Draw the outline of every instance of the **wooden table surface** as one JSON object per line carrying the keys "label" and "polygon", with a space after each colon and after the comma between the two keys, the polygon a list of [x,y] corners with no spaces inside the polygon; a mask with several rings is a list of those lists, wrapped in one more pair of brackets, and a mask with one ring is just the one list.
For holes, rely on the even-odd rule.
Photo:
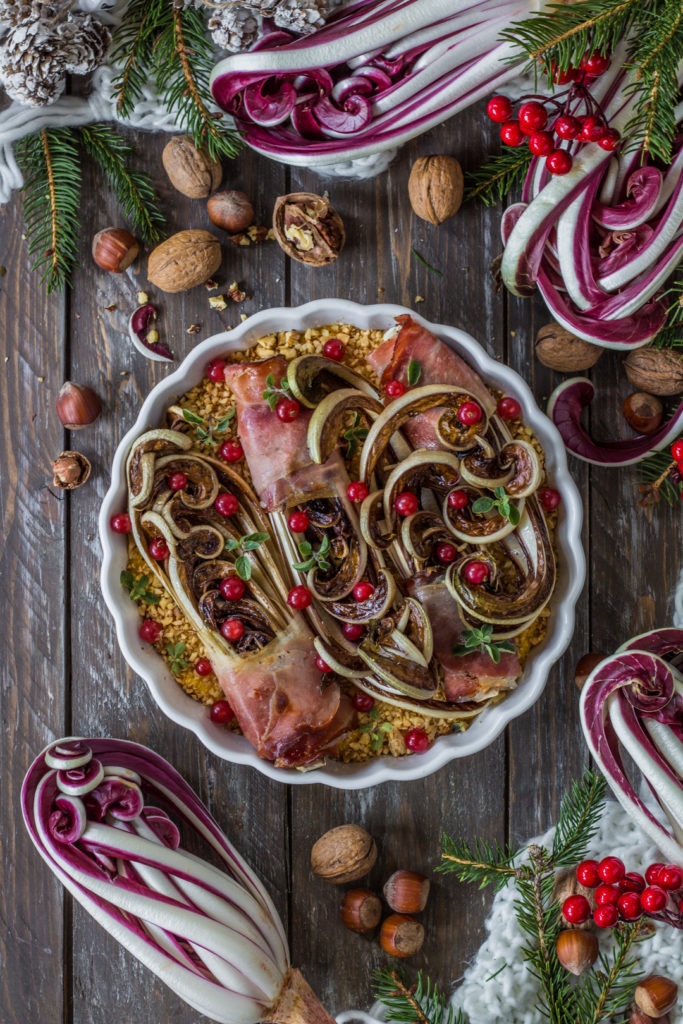
{"label": "wooden table surface", "polygon": [[[633,633],[671,621],[673,592],[682,564],[680,510],[661,509],[650,525],[637,507],[631,471],[593,470],[573,460],[571,469],[583,496],[588,582],[580,599],[572,648],[553,670],[541,700],[483,753],[448,765],[424,780],[346,793],[316,785],[288,787],[209,754],[190,732],[166,720],[120,653],[98,583],[101,554],[96,525],[114,451],[151,387],[170,370],[137,354],[121,329],[145,278],[145,259],[120,278],[97,271],[90,258],[90,238],[101,227],[122,222],[113,199],[89,165],[85,170],[81,264],[68,295],[46,297],[27,256],[19,200],[0,210],[0,261],[8,270],[0,282],[3,334],[0,581],[4,600],[2,658],[2,743],[0,761],[2,935],[0,951],[0,1024],[199,1024],[200,1018],[134,960],[64,892],[33,849],[22,821],[18,792],[28,764],[47,743],[64,735],[123,737],[147,744],[177,766],[267,885],[288,928],[293,957],[332,1013],[371,1003],[371,970],[385,961],[378,944],[346,932],[337,920],[339,890],[310,876],[310,846],[326,829],[344,822],[360,822],[375,836],[381,849],[374,885],[402,865],[428,873],[438,863],[440,833],[521,841],[552,824],[564,789],[587,760],[578,718],[572,666],[590,648],[608,652]],[[220,282],[242,281],[252,299],[221,314],[209,309],[204,287],[176,296],[153,295],[161,310],[161,328],[179,359],[203,339],[259,309],[329,296],[412,305],[429,320],[454,324],[473,334],[489,352],[523,374],[542,406],[558,379],[532,356],[536,329],[550,319],[541,305],[496,291],[488,266],[499,251],[499,210],[470,204],[438,230],[412,216],[407,197],[408,168],[417,155],[448,152],[474,167],[494,140],[479,106],[416,141],[375,181],[327,183],[347,230],[347,247],[337,264],[314,270],[287,260],[274,242],[241,250],[226,244]],[[426,913],[426,946],[411,966],[425,968],[445,988],[456,981],[482,941],[490,895],[438,875]],[[294,190],[322,190],[319,177],[246,154],[225,168],[225,186],[243,188],[254,198],[259,222],[267,224],[275,196]],[[164,135],[137,135],[139,160],[157,179],[169,230],[210,227],[203,202],[187,200],[172,189],[160,167]],[[65,378],[88,383],[102,396],[106,410],[95,426],[69,436],[55,414],[55,396]],[[607,437],[620,427],[619,405],[629,389],[615,353],[605,353],[591,374],[601,391],[591,429]],[[66,497],[49,489],[51,461],[63,448],[80,448],[94,463],[90,483]],[[444,274],[439,278],[410,256],[412,246]],[[192,322],[202,324],[200,333],[185,333]]]}

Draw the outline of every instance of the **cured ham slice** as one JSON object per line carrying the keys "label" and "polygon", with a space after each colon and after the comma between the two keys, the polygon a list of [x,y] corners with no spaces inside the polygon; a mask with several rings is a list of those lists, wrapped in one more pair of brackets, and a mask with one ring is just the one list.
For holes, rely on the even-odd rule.
{"label": "cured ham slice", "polygon": [[464,656],[453,655],[453,648],[460,641],[462,629],[457,606],[444,584],[442,574],[425,576],[419,574],[415,579],[408,581],[409,593],[420,602],[427,613],[433,630],[435,654],[443,670],[443,684],[446,698],[450,701],[483,701],[503,691],[513,689],[521,673],[521,666],[517,652],[502,652],[499,663],[495,663],[488,654],[475,651]]}
{"label": "cured ham slice", "polygon": [[315,464],[310,457],[307,440],[307,434],[311,411],[302,408],[297,418],[289,422],[281,422],[262,397],[268,377],[272,375],[277,386],[286,374],[286,360],[281,355],[262,362],[228,365],[225,369],[225,380],[235,396],[239,434],[256,491],[265,509],[270,511],[316,497],[329,496],[335,493],[332,483],[337,475],[345,472],[341,458],[336,450],[322,466]]}

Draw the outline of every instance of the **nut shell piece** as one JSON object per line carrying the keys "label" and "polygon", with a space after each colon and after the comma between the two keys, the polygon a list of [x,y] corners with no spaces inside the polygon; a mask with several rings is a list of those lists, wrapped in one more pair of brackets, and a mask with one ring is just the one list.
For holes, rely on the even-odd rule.
{"label": "nut shell piece", "polygon": [[553,322],[540,328],[537,334],[535,351],[537,359],[546,367],[561,372],[572,372],[586,370],[594,365],[603,353],[601,348],[575,336],[559,325]]}
{"label": "nut shell piece", "polygon": [[167,175],[172,185],[181,193],[191,198],[206,198],[220,185],[222,178],[222,165],[210,156],[206,148],[198,149],[188,136],[175,136],[167,143],[162,153],[162,162]]}
{"label": "nut shell piece", "polygon": [[408,184],[408,189],[411,206],[418,217],[435,225],[439,225],[458,211],[462,202],[464,186],[463,172],[458,161],[452,156],[442,154],[421,157],[412,166]]}
{"label": "nut shell piece", "polygon": [[318,839],[311,850],[311,867],[314,874],[335,884],[343,884],[360,879],[370,871],[377,859],[377,847],[373,837],[358,825],[346,824],[332,829]]}
{"label": "nut shell piece", "polygon": [[150,254],[148,260],[148,280],[163,291],[169,293],[181,292],[203,283],[217,271],[221,263],[222,257],[220,243],[214,235],[205,230],[189,229],[176,233],[157,246]]}
{"label": "nut shell piece", "polygon": [[292,258],[311,266],[324,266],[336,261],[345,243],[345,231],[342,219],[330,203],[327,195],[321,196],[313,193],[299,192],[280,196],[276,201],[273,214],[273,232],[280,247]]}
{"label": "nut shell piece", "polygon": [[52,465],[53,477],[53,485],[59,489],[70,490],[78,488],[87,481],[91,473],[91,464],[88,458],[80,452],[68,450],[62,452],[54,461]]}

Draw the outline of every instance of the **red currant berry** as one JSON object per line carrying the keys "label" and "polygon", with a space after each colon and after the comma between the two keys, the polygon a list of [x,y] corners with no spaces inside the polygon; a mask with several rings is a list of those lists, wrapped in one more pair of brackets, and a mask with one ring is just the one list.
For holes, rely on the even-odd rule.
{"label": "red currant berry", "polygon": [[603,883],[596,887],[594,894],[595,901],[597,905],[611,905],[616,904],[620,895],[620,892],[617,886]]}
{"label": "red currant berry", "polygon": [[316,655],[315,663],[318,670],[322,673],[327,673],[333,671],[330,667],[324,660],[320,655]]}
{"label": "red currant berry", "polygon": [[583,142],[596,142],[600,140],[605,133],[606,127],[602,118],[595,115],[587,115],[581,119],[581,131],[579,135],[579,140]]}
{"label": "red currant berry", "polygon": [[394,501],[394,509],[402,516],[408,516],[417,512],[419,505],[417,496],[411,492],[407,491],[399,493]]}
{"label": "red currant berry", "polygon": [[232,617],[225,620],[220,627],[220,631],[224,638],[232,642],[239,640],[243,636],[245,629],[243,622],[240,619]]}
{"label": "red currant berry", "polygon": [[541,156],[546,156],[552,152],[554,148],[554,141],[551,133],[547,131],[539,131],[532,133],[529,137],[529,149],[534,155]]}
{"label": "red currant berry", "polygon": [[151,619],[145,619],[142,623],[139,629],[139,635],[142,640],[149,643],[155,643],[160,637],[163,631],[162,626],[157,622]]}
{"label": "red currant berry", "polygon": [[549,172],[554,175],[562,175],[568,173],[571,169],[573,162],[571,155],[566,150],[556,149],[546,157],[546,166]]}
{"label": "red currant berry", "polygon": [[513,110],[511,101],[506,96],[496,95],[490,99],[487,105],[487,112],[488,116],[493,122],[502,124],[510,118]]}
{"label": "red currant berry", "polygon": [[542,130],[546,125],[548,118],[547,110],[543,104],[537,101],[532,100],[524,103],[520,106],[518,114],[520,128],[525,134],[530,135],[534,132]]}
{"label": "red currant berry", "polygon": [[220,448],[220,457],[228,463],[234,463],[238,462],[242,459],[244,454],[242,446],[238,441],[231,440],[223,443]]}
{"label": "red currant berry", "polygon": [[569,115],[562,115],[556,119],[553,128],[557,135],[564,140],[573,140],[578,136],[581,130],[581,124],[576,117]]}
{"label": "red currant berry", "polygon": [[444,564],[450,564],[457,558],[457,550],[454,545],[448,542],[444,542],[437,545],[435,549],[435,555],[438,561]]}
{"label": "red currant berry", "polygon": [[466,507],[469,503],[469,497],[466,491],[461,489],[457,489],[450,492],[447,499],[449,507],[456,510],[460,510]]}
{"label": "red currant berry", "polygon": [[671,454],[673,459],[677,462],[683,461],[683,439],[679,439],[674,442],[671,446]]}
{"label": "red currant berry", "polygon": [[605,73],[610,65],[610,60],[606,55],[598,53],[594,53],[589,56],[583,58],[580,64],[580,68],[590,77],[597,77]]}
{"label": "red currant berry", "polygon": [[332,338],[327,341],[323,348],[323,355],[328,358],[334,361],[341,362],[344,358],[346,350],[344,345],[340,339],[336,338]]}
{"label": "red currant berry", "polygon": [[225,378],[224,372],[226,364],[226,362],[219,358],[211,361],[206,368],[206,376],[214,382],[224,382]]}
{"label": "red currant berry", "polygon": [[553,71],[553,81],[555,84],[562,85],[574,80],[574,70],[570,64],[567,70],[558,70],[554,62],[553,63],[552,69]]}
{"label": "red currant berry", "polygon": [[640,895],[640,899],[643,909],[648,913],[657,913],[665,907],[668,899],[666,891],[658,885],[650,885],[644,889]]}
{"label": "red currant berry", "polygon": [[181,491],[187,486],[188,480],[187,476],[181,472],[174,472],[168,478],[168,486],[173,491]]}
{"label": "red currant berry", "polygon": [[611,884],[615,884],[625,876],[625,866],[622,860],[614,856],[608,856],[600,861],[598,868],[598,874],[603,882]]}
{"label": "red currant berry", "polygon": [[609,127],[598,141],[598,145],[605,150],[610,151],[614,151],[619,145],[621,141],[621,136],[619,132]]}
{"label": "red currant berry", "polygon": [[353,694],[352,701],[354,707],[357,711],[364,712],[368,712],[373,708],[375,701],[371,695],[362,691],[358,691]]}
{"label": "red currant berry", "polygon": [[407,731],[404,736],[404,741],[408,750],[417,753],[425,752],[429,747],[429,737],[422,728],[416,727]]}
{"label": "red currant berry", "polygon": [[169,553],[169,549],[166,540],[162,538],[155,538],[150,542],[149,549],[150,555],[156,560],[162,560],[168,557]]}
{"label": "red currant berry", "polygon": [[577,880],[583,885],[588,888],[594,888],[600,883],[600,877],[598,873],[598,862],[595,860],[585,860],[578,865],[576,871]]}
{"label": "red currant berry", "polygon": [[621,892],[631,892],[640,893],[644,889],[646,884],[645,880],[641,874],[634,872],[628,872],[618,883],[618,887]]}
{"label": "red currant berry", "polygon": [[504,396],[499,401],[497,405],[497,413],[499,417],[505,420],[510,420],[519,418],[521,411],[521,405],[516,399],[510,396]]}
{"label": "red currant berry", "polygon": [[538,496],[544,511],[554,511],[559,505],[562,499],[560,492],[552,488],[545,488],[538,491]]}
{"label": "red currant berry", "polygon": [[660,869],[658,879],[658,885],[667,890],[672,891],[680,890],[683,886],[683,870],[675,865],[667,864]]}
{"label": "red currant berry", "polygon": [[503,144],[512,147],[517,147],[523,144],[525,140],[525,136],[517,120],[508,120],[501,126],[500,133],[500,138]]}
{"label": "red currant berry", "polygon": [[127,534],[131,532],[132,526],[130,516],[124,512],[113,516],[110,520],[110,527],[112,531],[121,534]]}
{"label": "red currant berry", "polygon": [[659,874],[660,870],[665,866],[662,862],[657,862],[649,865],[645,872],[645,879],[648,885],[654,885],[658,884]]}
{"label": "red currant berry", "polygon": [[629,921],[634,921],[638,919],[642,916],[643,912],[639,894],[635,892],[625,892],[620,895],[617,904],[618,911],[623,919]]}
{"label": "red currant berry", "polygon": [[283,422],[290,422],[298,418],[300,411],[299,403],[295,399],[283,398],[278,403],[275,410],[278,418]]}
{"label": "red currant berry", "polygon": [[375,587],[370,582],[362,581],[354,585],[352,593],[354,598],[357,602],[361,602],[365,601],[371,597],[375,590]]}
{"label": "red currant berry", "polygon": [[226,724],[231,721],[235,717],[232,709],[227,700],[221,699],[214,702],[211,706],[209,714],[210,720],[216,724]]}
{"label": "red currant berry", "polygon": [[356,481],[351,483],[347,487],[347,496],[349,500],[355,503],[359,503],[365,500],[368,496],[369,490],[366,484],[361,481]]}
{"label": "red currant berry", "polygon": [[359,623],[353,623],[345,622],[342,626],[343,635],[350,641],[355,641],[360,639],[365,633],[365,629],[363,625]]}
{"label": "red currant berry", "polygon": [[586,897],[580,894],[575,894],[565,899],[562,908],[563,915],[567,921],[573,924],[580,924],[586,921],[590,917],[591,909],[590,904]]}
{"label": "red currant berry", "polygon": [[312,596],[311,591],[305,586],[299,585],[292,588],[289,592],[287,598],[287,603],[293,608],[299,610],[307,608],[312,603]]}
{"label": "red currant berry", "polygon": [[298,533],[304,533],[309,525],[309,518],[305,511],[298,510],[291,513],[288,520],[288,526],[291,532]]}
{"label": "red currant berry", "polygon": [[217,496],[214,502],[214,506],[219,513],[224,516],[230,516],[236,513],[239,507],[239,503],[236,496],[228,492],[220,492]]}
{"label": "red currant berry", "polygon": [[401,381],[393,379],[386,384],[385,389],[387,396],[393,399],[400,397],[405,393],[405,387]]}
{"label": "red currant berry", "polygon": [[619,916],[619,912],[616,905],[610,904],[596,907],[593,913],[593,918],[596,925],[600,928],[611,928],[617,923]]}
{"label": "red currant berry", "polygon": [[221,580],[219,587],[221,594],[225,600],[231,602],[240,600],[244,595],[246,588],[244,581],[239,576],[230,576]]}
{"label": "red currant berry", "polygon": [[200,676],[204,677],[212,674],[213,669],[210,661],[206,658],[199,658],[195,664],[195,672]]}
{"label": "red currant berry", "polygon": [[489,568],[487,564],[477,560],[469,562],[465,567],[464,572],[465,577],[470,584],[477,585],[482,584],[489,578],[490,572]]}
{"label": "red currant berry", "polygon": [[459,406],[457,414],[459,421],[465,426],[471,426],[480,422],[482,418],[482,411],[480,406],[474,401],[466,401]]}

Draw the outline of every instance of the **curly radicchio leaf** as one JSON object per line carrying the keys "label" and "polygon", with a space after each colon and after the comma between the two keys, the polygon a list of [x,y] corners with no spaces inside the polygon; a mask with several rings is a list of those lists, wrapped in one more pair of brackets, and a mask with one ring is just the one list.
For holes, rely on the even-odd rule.
{"label": "curly radicchio leaf", "polygon": [[148,358],[157,361],[173,361],[174,357],[166,344],[157,340],[148,340],[157,316],[157,309],[149,302],[138,307],[132,314],[129,321],[129,335],[136,349]]}

